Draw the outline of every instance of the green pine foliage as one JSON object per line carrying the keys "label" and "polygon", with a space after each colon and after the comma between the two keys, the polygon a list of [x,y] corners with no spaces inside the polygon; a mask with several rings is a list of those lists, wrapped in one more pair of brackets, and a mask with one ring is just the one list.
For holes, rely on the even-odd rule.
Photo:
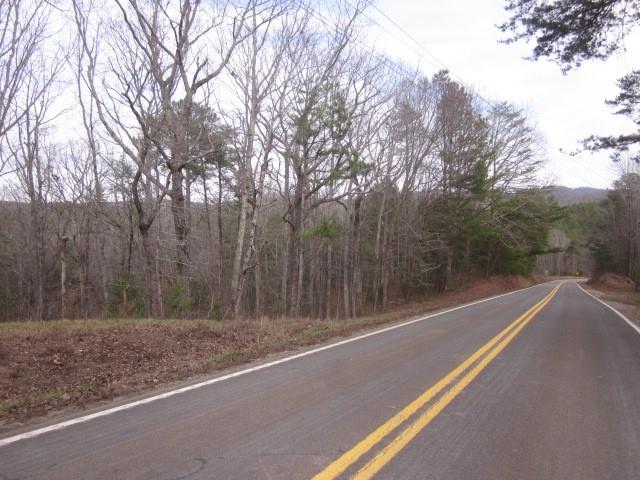
{"label": "green pine foliage", "polygon": [[108,295],[108,302],[107,309],[108,315],[113,317],[128,316],[141,316],[145,310],[144,295],[141,286],[136,278],[131,274],[123,272],[107,285]]}

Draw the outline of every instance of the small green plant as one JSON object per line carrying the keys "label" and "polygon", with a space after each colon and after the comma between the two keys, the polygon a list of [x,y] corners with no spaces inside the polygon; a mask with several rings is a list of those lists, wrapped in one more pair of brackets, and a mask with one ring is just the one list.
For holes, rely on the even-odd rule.
{"label": "small green plant", "polygon": [[222,306],[218,303],[213,303],[209,311],[209,319],[213,321],[221,321],[223,317],[223,315]]}
{"label": "small green plant", "polygon": [[5,413],[14,408],[28,407],[42,404],[62,396],[66,392],[61,388],[57,388],[41,393],[42,394],[27,395],[5,401],[5,402],[0,403],[0,413]]}
{"label": "small green plant", "polygon": [[144,310],[144,301],[140,286],[133,275],[126,273],[121,273],[119,276],[108,284],[108,312],[110,316],[126,317],[143,315]]}
{"label": "small green plant", "polygon": [[209,307],[210,293],[209,287],[205,281],[195,280],[190,283],[190,289],[191,309],[200,314],[207,311]]}
{"label": "small green plant", "polygon": [[172,315],[183,316],[192,309],[193,302],[188,290],[184,286],[176,285],[169,289],[165,296],[164,302],[168,313]]}
{"label": "small green plant", "polygon": [[326,240],[332,240],[336,239],[340,236],[341,232],[341,227],[337,224],[330,221],[326,219],[322,219],[318,224],[312,227],[305,230],[303,234],[304,239],[320,238]]}
{"label": "small green plant", "polygon": [[214,367],[232,361],[239,356],[240,352],[234,350],[230,350],[211,357],[207,361],[208,367]]}

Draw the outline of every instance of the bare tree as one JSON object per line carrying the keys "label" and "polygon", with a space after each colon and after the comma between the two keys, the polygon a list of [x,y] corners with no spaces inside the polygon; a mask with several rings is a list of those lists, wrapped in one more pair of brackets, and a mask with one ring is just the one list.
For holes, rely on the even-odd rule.
{"label": "bare tree", "polygon": [[[47,79],[43,78],[48,72],[42,71],[39,76],[30,76],[27,82],[28,88],[25,100],[28,104],[17,127],[15,141],[8,142],[8,147],[21,190],[29,203],[29,213],[30,237],[33,243],[33,264],[32,269],[33,287],[32,291],[34,307],[29,317],[40,321],[46,317],[45,294],[45,257],[46,253],[48,216],[47,204],[49,203],[54,182],[52,166],[54,150],[47,138],[47,124],[51,119],[51,108],[53,93],[47,87],[42,95],[42,82],[52,85]],[[34,101],[28,92],[33,92],[38,98]]]}
{"label": "bare tree", "polygon": [[[360,42],[362,12],[366,4],[340,0],[316,6],[287,0],[248,0],[243,4],[194,0],[116,0],[107,10],[93,0],[72,0],[70,13],[39,0],[0,0],[5,35],[0,37],[0,135],[3,191],[13,196],[0,207],[0,307],[2,318],[90,317],[103,315],[250,316],[270,315],[352,317],[449,287],[457,274],[528,273],[536,251],[541,251],[550,220],[546,196],[532,184],[541,160],[536,134],[520,110],[505,103],[481,102],[473,92],[442,72],[430,78],[397,65]],[[60,55],[52,61],[43,52],[56,52],[67,31],[75,32],[72,57]],[[616,215],[633,223],[633,202],[621,203]],[[59,21],[74,28],[50,31]],[[63,101],[72,105],[58,118]]]}
{"label": "bare tree", "polygon": [[344,93],[340,83],[340,70],[347,58],[356,32],[357,22],[362,10],[358,7],[348,15],[328,39],[311,31],[300,36],[298,42],[290,48],[291,57],[289,61],[298,68],[301,74],[283,96],[288,109],[276,136],[284,164],[284,193],[287,205],[283,218],[288,226],[288,247],[284,262],[286,273],[283,278],[282,300],[290,315],[295,316],[300,314],[302,302],[305,258],[302,242],[308,211],[330,200],[311,200],[323,189],[333,189],[335,181],[344,181],[353,152],[348,144],[349,112]]}
{"label": "bare tree", "polygon": [[[292,72],[281,72],[287,51],[309,21],[308,12],[289,3],[284,3],[279,11],[274,11],[269,20],[258,27],[262,16],[253,5],[249,14],[247,28],[250,37],[240,47],[230,66],[236,95],[243,107],[236,121],[239,144],[235,150],[237,183],[237,195],[239,199],[238,229],[231,281],[232,300],[235,318],[241,316],[241,305],[247,274],[253,270],[259,278],[258,227],[261,220],[264,187],[270,160],[274,147],[274,129],[283,111],[268,104],[269,99],[278,98],[284,83],[288,83],[291,78]],[[257,314],[260,308],[260,293],[256,291],[255,296]],[[259,279],[253,283],[259,289]],[[275,23],[275,17],[282,15]]]}
{"label": "bare tree", "polygon": [[47,34],[49,17],[51,13],[51,5],[45,0],[0,0],[0,76],[0,175],[6,172],[9,155],[3,153],[8,137],[42,100],[56,76],[53,75],[46,81],[35,84],[32,79],[42,72],[37,71],[44,66],[40,54]]}

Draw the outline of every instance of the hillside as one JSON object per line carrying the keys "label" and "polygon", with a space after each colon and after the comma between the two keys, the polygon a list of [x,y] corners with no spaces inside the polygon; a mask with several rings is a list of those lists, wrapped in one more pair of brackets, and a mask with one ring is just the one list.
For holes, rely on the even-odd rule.
{"label": "hillside", "polygon": [[551,190],[554,197],[560,206],[572,205],[573,204],[589,202],[597,202],[606,199],[607,195],[607,190],[590,187],[582,187],[572,188],[564,186],[552,186]]}

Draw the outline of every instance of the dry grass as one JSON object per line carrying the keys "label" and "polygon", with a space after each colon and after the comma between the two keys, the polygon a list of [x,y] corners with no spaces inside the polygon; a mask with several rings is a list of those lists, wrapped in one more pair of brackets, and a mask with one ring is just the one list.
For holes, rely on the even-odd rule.
{"label": "dry grass", "polygon": [[489,279],[469,279],[465,282],[458,282],[458,290],[424,301],[418,301],[395,307],[384,313],[347,320],[289,319],[268,319],[216,322],[201,320],[117,319],[10,323],[0,324],[0,428],[7,429],[24,420],[64,409],[82,407],[97,401],[148,390],[158,385],[248,362],[275,352],[281,352],[320,343],[336,337],[348,336],[360,331],[428,312],[530,285],[535,280],[519,277],[498,277]]}
{"label": "dry grass", "polygon": [[640,307],[640,292],[635,291],[635,286],[632,280],[623,276],[608,273],[590,281],[585,285],[589,291],[603,300],[608,301],[617,302],[633,306]]}
{"label": "dry grass", "polygon": [[587,285],[587,289],[593,294],[605,301],[617,302],[638,307],[640,307],[640,293],[634,292],[621,291],[605,290]]}

